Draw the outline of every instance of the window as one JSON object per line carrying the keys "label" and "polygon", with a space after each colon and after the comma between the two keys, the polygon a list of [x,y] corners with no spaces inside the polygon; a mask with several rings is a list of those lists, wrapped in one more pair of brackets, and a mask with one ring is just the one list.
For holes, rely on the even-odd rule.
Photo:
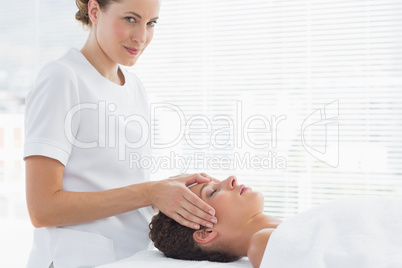
{"label": "window", "polygon": [[[285,218],[312,206],[345,195],[402,195],[401,169],[402,141],[400,136],[402,117],[402,48],[400,44],[402,37],[401,3],[397,1],[369,1],[365,0],[347,1],[196,1],[172,0],[163,3],[160,22],[156,29],[154,41],[134,69],[140,76],[149,92],[155,118],[153,126],[155,142],[160,148],[154,149],[154,157],[161,162],[153,175],[155,179],[164,178],[178,172],[206,172],[219,178],[235,174],[241,182],[265,193],[266,212]],[[177,157],[164,169],[162,160]],[[190,167],[185,171],[185,163]]]}

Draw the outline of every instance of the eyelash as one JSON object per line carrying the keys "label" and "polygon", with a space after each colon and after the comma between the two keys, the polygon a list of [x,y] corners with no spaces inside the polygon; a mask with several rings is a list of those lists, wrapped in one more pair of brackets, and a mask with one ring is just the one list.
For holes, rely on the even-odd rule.
{"label": "eyelash", "polygon": [[217,192],[216,188],[215,190],[211,192],[210,197],[216,193]]}

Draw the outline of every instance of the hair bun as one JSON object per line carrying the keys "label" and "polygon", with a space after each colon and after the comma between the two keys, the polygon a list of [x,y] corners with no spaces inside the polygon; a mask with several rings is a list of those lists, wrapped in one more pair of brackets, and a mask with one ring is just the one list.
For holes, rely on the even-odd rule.
{"label": "hair bun", "polygon": [[88,13],[88,4],[89,0],[76,0],[76,4],[78,8],[78,10],[75,15],[75,18],[79,21],[84,25],[87,26],[91,24]]}

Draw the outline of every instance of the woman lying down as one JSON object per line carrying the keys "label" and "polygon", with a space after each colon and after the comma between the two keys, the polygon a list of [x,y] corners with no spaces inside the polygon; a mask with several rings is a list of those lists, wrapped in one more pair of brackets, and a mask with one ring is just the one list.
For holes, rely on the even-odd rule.
{"label": "woman lying down", "polygon": [[242,185],[238,184],[236,177],[232,176],[219,183],[213,182],[191,186],[191,190],[215,209],[218,222],[213,228],[204,228],[197,230],[190,229],[179,224],[161,213],[157,214],[153,219],[150,225],[150,237],[156,247],[168,257],[186,260],[206,260],[220,262],[229,262],[237,260],[242,257],[247,256],[254,267],[341,267],[345,268],[366,267],[402,267],[402,198],[368,197],[354,197],[342,198],[311,209],[288,219],[284,222],[274,217],[263,213],[264,203],[262,194]]}

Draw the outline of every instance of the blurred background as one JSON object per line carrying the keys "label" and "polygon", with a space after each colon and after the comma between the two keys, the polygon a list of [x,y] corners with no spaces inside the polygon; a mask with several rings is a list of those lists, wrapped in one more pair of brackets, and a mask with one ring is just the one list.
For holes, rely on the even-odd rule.
{"label": "blurred background", "polygon": [[[402,196],[402,0],[294,0],[209,0],[199,1],[171,0],[163,2],[153,41],[138,63],[131,70],[140,77],[148,92],[153,114],[151,139],[154,143],[154,159],[171,160],[167,165],[152,165],[152,180],[158,180],[181,173],[206,172],[222,180],[233,173],[242,183],[264,193],[266,212],[284,219],[311,207],[342,196],[359,195]],[[25,203],[24,166],[22,155],[24,140],[24,108],[25,98],[32,86],[36,76],[46,62],[59,58],[71,47],[82,48],[88,33],[74,18],[76,9],[74,0],[16,0],[3,3],[0,16],[0,267],[25,267],[32,241],[32,230]],[[189,164],[186,168],[172,160],[179,156]]]}

